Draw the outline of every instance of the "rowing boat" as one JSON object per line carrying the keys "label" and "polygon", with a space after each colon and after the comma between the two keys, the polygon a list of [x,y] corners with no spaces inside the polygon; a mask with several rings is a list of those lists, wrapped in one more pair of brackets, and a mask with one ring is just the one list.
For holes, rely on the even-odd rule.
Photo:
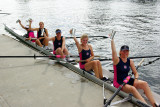
{"label": "rowing boat", "polygon": [[[97,84],[101,86],[104,86],[104,88],[109,90],[113,92],[115,92],[117,89],[114,87],[113,87],[112,83],[103,82],[103,81],[97,78],[93,75],[91,75],[85,71],[84,71],[80,69],[79,68],[79,67],[72,64],[68,62],[65,62],[60,59],[55,57],[55,55],[54,55],[48,51],[38,46],[32,42],[31,41],[27,41],[24,39],[26,38],[21,35],[20,35],[17,33],[12,29],[6,25],[3,26],[5,26],[5,30],[8,32],[22,43],[35,50],[39,52],[44,55],[48,56],[52,56],[50,58],[53,60],[55,60],[60,64],[77,73],[83,77],[84,77]],[[139,106],[144,107],[149,107],[151,106],[144,103],[133,97],[129,100],[133,103]],[[103,67],[103,71],[104,75],[108,77],[113,78],[113,73],[111,73],[107,70],[108,69]],[[129,95],[121,91],[120,91],[118,95],[124,98],[128,97]],[[158,95],[157,98],[159,97]]]}

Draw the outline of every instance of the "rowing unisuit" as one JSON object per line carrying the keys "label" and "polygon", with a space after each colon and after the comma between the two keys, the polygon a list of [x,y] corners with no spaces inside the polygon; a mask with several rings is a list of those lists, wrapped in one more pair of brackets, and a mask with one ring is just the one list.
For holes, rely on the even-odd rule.
{"label": "rowing unisuit", "polygon": [[[80,59],[81,60],[85,60],[89,58],[90,58],[91,52],[90,48],[89,50],[87,50],[81,49],[83,50],[79,53]],[[84,67],[86,62],[79,62],[80,68],[82,69],[86,69]]]}
{"label": "rowing unisuit", "polygon": [[[131,59],[127,58],[127,62],[125,64],[119,56],[119,58],[120,60],[118,64],[116,65],[114,65],[114,76],[113,85],[117,88],[122,84],[124,79],[128,76],[128,72],[130,71],[130,60]],[[135,79],[131,78],[128,83],[128,84],[133,85],[134,81],[134,80]]]}
{"label": "rowing unisuit", "polygon": [[[27,33],[27,37],[26,38],[32,37],[30,38],[35,38],[34,33],[33,31],[28,31]],[[35,40],[32,40],[32,42],[35,42]]]}
{"label": "rowing unisuit", "polygon": [[62,45],[63,39],[62,41],[63,36],[62,35],[60,40],[59,41],[55,35],[54,48],[55,51],[57,48],[62,47]]}

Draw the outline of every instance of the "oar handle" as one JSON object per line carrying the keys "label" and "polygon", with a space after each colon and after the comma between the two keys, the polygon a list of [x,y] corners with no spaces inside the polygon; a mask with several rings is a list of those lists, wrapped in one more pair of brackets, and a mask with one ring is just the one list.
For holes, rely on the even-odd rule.
{"label": "oar handle", "polygon": [[137,70],[139,68],[144,61],[144,57],[139,63],[136,68]]}
{"label": "oar handle", "polygon": [[86,62],[86,60],[75,60],[75,62],[79,63],[80,62]]}
{"label": "oar handle", "polygon": [[110,39],[113,40],[114,38],[114,34],[115,36],[116,31],[112,30],[112,33],[110,35]]}
{"label": "oar handle", "polygon": [[31,40],[36,40],[38,38],[31,38]]}

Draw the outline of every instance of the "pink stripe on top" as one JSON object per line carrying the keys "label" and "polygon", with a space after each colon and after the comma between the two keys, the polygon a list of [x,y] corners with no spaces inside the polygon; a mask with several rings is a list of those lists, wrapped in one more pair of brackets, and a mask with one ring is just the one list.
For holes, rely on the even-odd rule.
{"label": "pink stripe on top", "polygon": [[53,50],[53,54],[56,54],[56,52],[57,51]]}
{"label": "pink stripe on top", "polygon": [[[85,65],[80,62],[79,61],[79,65],[80,69],[85,69]],[[82,59],[82,52],[79,53],[80,59],[81,61]]]}
{"label": "pink stripe on top", "polygon": [[[35,38],[34,33],[35,32],[29,32],[28,37]],[[37,40],[32,40],[32,42],[35,42]]]}
{"label": "pink stripe on top", "polygon": [[113,83],[114,87],[118,88],[120,85],[119,83],[118,85],[117,78],[117,70],[116,65],[113,65],[114,72],[114,76]]}

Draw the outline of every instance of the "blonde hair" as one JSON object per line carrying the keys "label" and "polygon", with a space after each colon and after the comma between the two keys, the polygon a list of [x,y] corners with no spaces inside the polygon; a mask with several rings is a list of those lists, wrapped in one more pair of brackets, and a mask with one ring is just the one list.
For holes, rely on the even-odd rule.
{"label": "blonde hair", "polygon": [[88,38],[88,35],[87,34],[83,34],[81,37],[81,40],[85,38]]}

